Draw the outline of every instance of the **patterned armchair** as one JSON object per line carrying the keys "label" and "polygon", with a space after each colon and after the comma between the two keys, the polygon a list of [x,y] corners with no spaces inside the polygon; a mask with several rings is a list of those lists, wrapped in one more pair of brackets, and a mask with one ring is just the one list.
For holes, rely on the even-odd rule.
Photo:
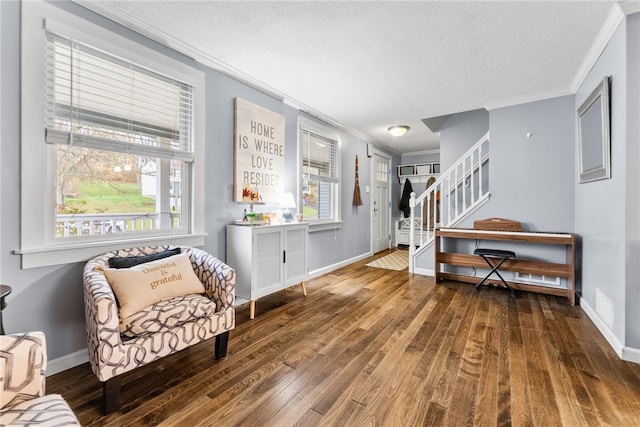
{"label": "patterned armchair", "polygon": [[45,378],[44,373],[47,361],[45,336],[43,332],[31,332],[23,334],[5,335],[0,336],[0,426],[80,426],[79,422],[65,400],[58,394],[45,395]]}
{"label": "patterned armchair", "polygon": [[119,305],[113,290],[106,278],[104,269],[109,268],[109,259],[115,257],[138,257],[176,249],[176,246],[155,246],[113,251],[89,260],[85,266],[83,276],[86,323],[90,364],[94,373],[103,384],[103,408],[105,415],[120,408],[120,375],[215,336],[215,358],[222,358],[226,356],[229,333],[235,326],[235,310],[233,305],[235,296],[235,270],[205,251],[188,247],[180,247],[181,251],[188,254],[194,273],[204,286],[205,295],[193,294],[166,299],[146,307],[131,317],[134,321],[123,329],[119,317]]}

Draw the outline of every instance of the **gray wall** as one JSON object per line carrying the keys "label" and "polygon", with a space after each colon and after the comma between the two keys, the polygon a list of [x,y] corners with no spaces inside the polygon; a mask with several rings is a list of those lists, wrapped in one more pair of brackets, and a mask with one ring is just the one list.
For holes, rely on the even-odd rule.
{"label": "gray wall", "polygon": [[[491,197],[489,202],[460,224],[461,227],[473,228],[473,220],[497,217],[521,222],[525,231],[573,232],[574,137],[574,105],[573,96],[567,96],[493,110],[490,113],[490,150],[489,177]],[[511,242],[480,242],[482,246],[515,251],[520,259],[541,259],[552,262],[565,262],[565,248],[552,245],[530,245]],[[467,242],[467,251],[472,252],[473,242]],[[525,137],[528,132],[533,135],[529,138]]]}
{"label": "gray wall", "polygon": [[579,107],[605,76],[611,75],[611,179],[575,185],[575,230],[582,238],[582,301],[597,312],[596,293],[597,288],[613,303],[613,333],[619,342],[636,348],[640,348],[640,324],[637,311],[639,270],[637,261],[639,253],[638,208],[638,122],[640,116],[638,106],[638,88],[640,77],[638,73],[638,13],[620,25],[602,54],[576,93],[575,108]]}
{"label": "gray wall", "polygon": [[[490,176],[491,202],[479,210],[480,218],[499,217],[520,221],[528,231],[573,232],[574,153],[575,148],[574,127],[574,108],[573,95],[547,100],[492,110],[490,114]],[[528,131],[532,134],[531,139],[525,136]]]}
{"label": "gray wall", "polygon": [[473,146],[489,129],[489,112],[483,109],[455,114],[453,115],[440,127],[441,144],[440,149],[441,172],[452,166],[471,146]]}
{"label": "gray wall", "polygon": [[[0,2],[1,68],[0,78],[2,98],[0,141],[2,212],[0,227],[0,281],[13,287],[13,293],[9,296],[7,309],[3,313],[5,326],[8,333],[32,330],[42,330],[47,334],[49,359],[54,359],[80,352],[86,347],[82,285],[82,263],[24,270],[20,269],[20,258],[12,253],[20,244],[20,227],[29,225],[20,223],[20,94],[20,2]],[[205,132],[205,230],[208,234],[203,248],[221,259],[225,259],[225,226],[240,217],[243,207],[232,202],[233,184],[233,99],[240,97],[285,116],[286,125],[285,146],[285,190],[295,192],[298,188],[297,119],[303,113],[270,96],[226,75],[193,62],[177,53],[90,12],[71,2],[57,2],[56,5],[93,21],[154,49],[202,69],[205,73],[206,84],[205,115],[207,120]],[[360,158],[359,180],[361,189],[370,184],[370,166],[366,153],[366,142],[344,131],[337,130],[341,136],[342,227],[335,230],[311,233],[309,244],[309,271],[325,269],[370,252],[370,193],[362,192],[363,205],[356,208],[351,205],[355,179],[355,154]],[[393,166],[399,163],[399,155],[392,155]]]}
{"label": "gray wall", "polygon": [[627,143],[628,147],[627,156],[627,197],[628,204],[626,221],[627,225],[627,247],[628,251],[627,260],[626,282],[625,311],[626,324],[625,329],[625,344],[636,349],[640,349],[640,312],[637,308],[637,303],[640,299],[640,262],[636,261],[640,259],[640,195],[638,191],[640,180],[640,170],[638,166],[640,159],[640,12],[628,17],[627,24],[627,78],[627,124]]}
{"label": "gray wall", "polygon": [[402,154],[401,159],[401,164],[412,164],[425,163],[440,162],[440,155],[438,151],[433,153],[429,152],[430,153],[420,153],[418,154],[414,153],[410,153]]}
{"label": "gray wall", "polygon": [[[442,127],[441,158],[452,158],[462,154],[490,129],[490,150],[489,173],[490,201],[460,223],[459,227],[472,228],[474,220],[496,217],[519,221],[527,231],[573,232],[574,147],[574,106],[573,95],[493,110],[489,114],[484,109],[452,116]],[[533,248],[529,246],[509,244],[509,248],[528,257],[538,256],[552,260],[562,261],[564,255],[551,248]],[[433,270],[433,250],[426,250],[416,264],[419,268]],[[472,251],[471,246],[458,243],[460,250]],[[505,247],[491,241],[492,247]],[[527,131],[532,133],[532,138],[526,138]]]}

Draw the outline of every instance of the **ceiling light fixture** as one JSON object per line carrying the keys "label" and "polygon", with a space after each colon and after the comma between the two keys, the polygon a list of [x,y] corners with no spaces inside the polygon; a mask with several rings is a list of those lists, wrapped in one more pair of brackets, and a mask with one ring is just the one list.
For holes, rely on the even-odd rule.
{"label": "ceiling light fixture", "polygon": [[410,126],[402,125],[396,125],[388,128],[389,133],[393,136],[396,137],[404,135],[410,128],[408,127]]}

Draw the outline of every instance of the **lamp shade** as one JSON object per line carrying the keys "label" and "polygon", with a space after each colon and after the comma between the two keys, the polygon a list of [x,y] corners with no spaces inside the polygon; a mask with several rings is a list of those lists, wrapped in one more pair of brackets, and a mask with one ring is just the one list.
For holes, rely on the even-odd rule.
{"label": "lamp shade", "polygon": [[294,209],[296,208],[296,204],[295,199],[292,193],[283,193],[281,197],[279,206],[283,209]]}

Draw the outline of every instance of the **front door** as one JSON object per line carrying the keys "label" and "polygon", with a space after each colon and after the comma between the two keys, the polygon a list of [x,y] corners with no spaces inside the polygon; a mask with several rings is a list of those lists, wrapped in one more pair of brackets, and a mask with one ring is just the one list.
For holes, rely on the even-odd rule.
{"label": "front door", "polygon": [[372,159],[373,160],[372,171],[373,197],[372,204],[372,249],[375,254],[390,247],[390,208],[389,197],[390,159],[384,157],[374,152]]}

